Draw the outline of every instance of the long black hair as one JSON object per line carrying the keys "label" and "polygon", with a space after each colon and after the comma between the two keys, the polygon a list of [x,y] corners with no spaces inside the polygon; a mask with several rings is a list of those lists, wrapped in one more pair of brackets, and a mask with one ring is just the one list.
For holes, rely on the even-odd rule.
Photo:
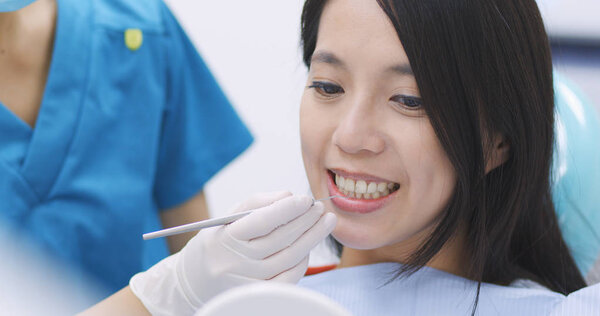
{"label": "long black hair", "polygon": [[[429,119],[457,175],[455,190],[449,203],[439,217],[434,231],[409,258],[398,275],[410,274],[425,265],[446,243],[461,225],[466,225],[469,257],[468,277],[477,281],[506,285],[519,278],[531,279],[554,291],[567,294],[586,285],[561,235],[551,196],[550,178],[554,139],[554,101],[551,56],[547,36],[535,0],[376,0],[394,26],[410,62]],[[320,17],[327,0],[306,0],[302,14],[301,35],[304,62],[308,68],[316,45]],[[510,149],[509,160],[486,174],[485,165],[493,146],[492,135],[502,135]]]}

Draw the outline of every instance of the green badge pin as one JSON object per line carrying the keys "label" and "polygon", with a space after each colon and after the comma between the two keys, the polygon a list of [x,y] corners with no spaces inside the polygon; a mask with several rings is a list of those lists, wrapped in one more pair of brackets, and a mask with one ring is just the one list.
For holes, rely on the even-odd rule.
{"label": "green badge pin", "polygon": [[141,30],[139,29],[128,29],[125,31],[125,35],[124,37],[126,46],[132,51],[136,51],[142,45],[143,39],[143,35]]}

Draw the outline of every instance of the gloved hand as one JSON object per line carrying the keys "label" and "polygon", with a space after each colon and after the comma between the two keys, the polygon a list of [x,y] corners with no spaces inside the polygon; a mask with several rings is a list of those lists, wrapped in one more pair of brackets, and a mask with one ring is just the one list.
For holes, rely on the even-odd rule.
{"label": "gloved hand", "polygon": [[191,315],[212,297],[230,288],[263,280],[268,280],[295,283],[303,276],[307,268],[309,251],[329,235],[335,226],[336,218],[332,213],[324,214],[323,204],[318,202],[313,205],[313,200],[307,196],[294,196],[285,192],[257,195],[236,208],[237,212],[255,209],[253,213],[228,225],[201,230],[180,252],[169,257],[158,263],[146,272],[136,274],[130,281],[131,289],[153,315]]}

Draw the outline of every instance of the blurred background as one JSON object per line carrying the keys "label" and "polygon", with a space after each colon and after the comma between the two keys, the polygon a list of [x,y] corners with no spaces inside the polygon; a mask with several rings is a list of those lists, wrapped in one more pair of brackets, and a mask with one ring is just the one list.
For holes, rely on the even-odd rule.
{"label": "blurred background", "polygon": [[600,109],[600,1],[596,0],[538,0],[538,4],[543,15],[552,46],[555,69],[569,78],[580,87],[597,109]]}
{"label": "blurred background", "polygon": [[[225,213],[234,204],[256,192],[286,189],[296,193],[309,193],[309,188],[304,173],[300,152],[298,129],[298,108],[306,77],[306,70],[301,61],[299,46],[299,20],[303,0],[209,1],[165,0],[175,13],[243,119],[254,134],[256,141],[248,151],[222,171],[208,184],[206,190],[209,204],[213,217]],[[538,0],[551,39],[554,57],[555,69],[578,85],[600,111],[600,0]]]}
{"label": "blurred background", "polygon": [[308,184],[305,177],[300,150],[298,119],[299,104],[306,77],[306,70],[301,61],[299,46],[299,23],[303,0],[208,1],[167,0],[168,4],[183,26],[244,121],[249,127],[255,137],[255,142],[246,152],[210,181],[206,189],[208,202],[213,216],[224,214],[235,204],[257,192],[288,189],[295,193],[309,193]]}
{"label": "blurred background", "polygon": [[[236,203],[257,192],[287,189],[295,193],[310,193],[301,158],[298,124],[299,103],[305,85],[306,69],[302,63],[299,42],[299,23],[303,0],[208,1],[165,0],[176,15],[242,118],[252,131],[256,139],[251,148],[222,171],[207,184],[206,191],[210,209],[213,216],[223,215]],[[0,277],[0,305],[3,309],[0,314],[13,314],[23,309],[17,302],[32,301],[40,302],[32,307],[32,312],[24,315],[47,314],[50,309],[61,315],[72,314],[95,301],[101,295],[98,289],[89,286],[81,292],[81,283],[92,283],[72,271],[65,271],[61,265],[42,255],[14,232],[0,226],[0,248],[15,255],[3,259]],[[552,44],[555,69],[577,85],[600,113],[600,0],[538,0]],[[600,268],[594,278],[600,281]],[[47,280],[40,288],[39,279]]]}

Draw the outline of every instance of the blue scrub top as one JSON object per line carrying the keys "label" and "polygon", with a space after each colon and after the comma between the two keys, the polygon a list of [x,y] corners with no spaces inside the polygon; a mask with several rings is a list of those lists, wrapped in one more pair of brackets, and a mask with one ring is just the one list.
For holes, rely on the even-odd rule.
{"label": "blue scrub top", "polygon": [[[115,291],[126,285],[132,275],[148,267],[168,254],[165,240],[142,241],[141,234],[160,228],[159,211],[178,205],[198,193],[213,175],[250,145],[253,138],[238,117],[199,55],[167,7],[160,0],[58,0],[58,14],[53,54],[46,88],[34,130],[0,103],[0,214],[11,223],[23,229],[49,251],[105,283],[108,291]],[[127,29],[140,29],[143,39],[140,47],[126,45],[125,34]]]}

